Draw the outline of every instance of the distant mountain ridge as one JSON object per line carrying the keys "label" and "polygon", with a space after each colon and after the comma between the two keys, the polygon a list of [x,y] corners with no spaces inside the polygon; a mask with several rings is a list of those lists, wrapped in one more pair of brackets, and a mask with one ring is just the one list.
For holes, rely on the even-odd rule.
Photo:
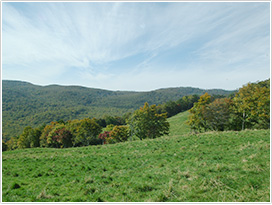
{"label": "distant mountain ridge", "polygon": [[234,92],[220,89],[215,89],[207,90],[189,87],[165,88],[147,92],[125,91],[114,91],[78,86],[65,86],[55,85],[41,86],[21,81],[2,80],[2,106],[3,134],[9,138],[17,135],[21,133],[24,127],[29,125],[34,127],[42,125],[44,123],[48,123],[62,119],[65,120],[80,119],[88,117],[94,117],[98,118],[104,115],[115,115],[120,116],[127,112],[132,112],[142,106],[146,101],[150,104],[161,104],[171,100],[175,101],[184,96],[194,94],[201,95],[207,92],[212,95],[228,95]]}

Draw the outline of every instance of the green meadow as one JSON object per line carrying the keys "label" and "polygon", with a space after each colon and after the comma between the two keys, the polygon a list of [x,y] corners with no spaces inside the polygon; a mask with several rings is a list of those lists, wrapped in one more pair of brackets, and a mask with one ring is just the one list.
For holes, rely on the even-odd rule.
{"label": "green meadow", "polygon": [[183,112],[169,119],[170,125],[170,135],[154,139],[148,139],[140,141],[130,141],[122,143],[74,148],[59,149],[47,148],[35,148],[2,152],[2,202],[8,202],[270,202],[270,130],[254,130],[219,132],[210,132],[199,134],[190,134],[189,128],[184,122],[189,112]]}
{"label": "green meadow", "polygon": [[189,111],[184,111],[186,112],[182,112],[168,119],[168,121],[170,125],[170,130],[169,136],[182,135],[190,133],[190,128],[186,123],[186,122],[188,119],[189,115]]}

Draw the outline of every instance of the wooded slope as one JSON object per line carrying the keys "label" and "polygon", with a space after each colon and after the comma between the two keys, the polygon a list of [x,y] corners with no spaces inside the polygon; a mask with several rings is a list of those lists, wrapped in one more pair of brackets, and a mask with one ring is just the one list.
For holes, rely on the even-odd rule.
{"label": "wooded slope", "polygon": [[219,89],[207,90],[196,88],[186,87],[161,89],[148,92],[113,91],[75,86],[61,86],[57,85],[43,86],[37,86],[27,82],[2,80],[2,84],[3,134],[6,139],[20,134],[25,126],[31,126],[36,127],[41,125],[44,123],[50,123],[51,121],[79,119],[90,117],[94,117],[98,118],[105,115],[120,116],[128,112],[136,110],[146,102],[150,104],[160,104],[172,100],[177,100],[183,96],[195,94],[201,95],[207,92],[212,95],[227,95],[233,92]]}

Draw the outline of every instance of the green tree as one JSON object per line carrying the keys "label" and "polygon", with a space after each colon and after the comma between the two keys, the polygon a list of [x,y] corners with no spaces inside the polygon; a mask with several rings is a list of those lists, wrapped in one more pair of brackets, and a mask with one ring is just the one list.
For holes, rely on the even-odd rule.
{"label": "green tree", "polygon": [[18,141],[18,137],[11,137],[11,139],[6,142],[8,143],[6,143],[8,147],[8,150],[14,150],[18,148],[17,141]]}
{"label": "green tree", "polygon": [[93,119],[85,118],[87,119],[80,120],[76,120],[68,122],[68,128],[71,132],[73,135],[73,146],[86,146],[90,145],[101,144],[101,140],[98,137],[98,136],[102,129],[102,127]]}
{"label": "green tree", "polygon": [[31,133],[32,129],[32,127],[28,126],[24,128],[23,132],[20,136],[17,142],[18,148],[21,149],[26,148],[30,148],[30,140],[28,139]]}
{"label": "green tree", "polygon": [[194,103],[194,106],[189,110],[190,116],[189,114],[189,119],[187,122],[187,123],[191,128],[192,130],[201,132],[204,129],[205,132],[208,128],[209,127],[206,114],[207,107],[208,105],[211,101],[211,96],[207,93],[206,93],[199,97],[199,99],[198,102]]}
{"label": "green tree", "polygon": [[116,116],[108,116],[108,115],[104,117],[106,125],[112,124],[115,125],[120,125],[124,124],[124,120],[120,117]]}
{"label": "green tree", "polygon": [[17,143],[18,143],[18,148],[28,148],[39,147],[40,145],[39,138],[40,140],[41,132],[39,128],[37,128],[33,129],[32,127],[28,126],[26,127],[25,127],[23,132],[20,136]]}
{"label": "green tree", "polygon": [[256,112],[258,120],[258,126],[256,127],[260,128],[269,129],[270,127],[270,87],[257,87],[257,94],[259,99],[257,105],[257,110]]}
{"label": "green tree", "polygon": [[30,134],[29,138],[30,142],[30,146],[31,148],[35,147],[39,147],[40,146],[40,142],[41,130],[40,128],[34,128]]}
{"label": "green tree", "polygon": [[240,88],[233,99],[234,104],[233,107],[234,117],[233,115],[234,121],[239,127],[236,127],[236,129],[243,129],[256,127],[259,128],[270,128],[270,88],[263,82],[260,83],[249,83],[241,88]]}
{"label": "green tree", "polygon": [[167,114],[167,116],[168,118],[175,115],[180,112],[180,107],[176,102],[172,101],[167,101],[169,102],[166,102],[163,106],[162,112],[164,113],[165,111]]}
{"label": "green tree", "polygon": [[110,136],[114,142],[115,143],[127,141],[129,137],[129,127],[127,126],[115,126],[110,133]]}
{"label": "green tree", "polygon": [[207,123],[207,128],[211,130],[222,131],[223,131],[229,128],[230,124],[230,108],[232,104],[232,103],[231,99],[227,98],[220,98],[216,99],[207,105],[203,111],[204,117],[206,119]]}
{"label": "green tree", "polygon": [[116,125],[110,124],[105,127],[105,131],[110,131],[108,132],[112,131],[115,126]]}
{"label": "green tree", "polygon": [[96,122],[102,127],[106,127],[107,126],[106,121],[107,120],[103,119],[99,118],[101,119],[95,119]]}
{"label": "green tree", "polygon": [[187,96],[183,96],[181,99],[180,98],[177,102],[178,105],[179,103],[181,112],[184,111],[188,110],[193,107],[194,103],[198,101],[199,100],[199,96],[197,95],[191,95]]}
{"label": "green tree", "polygon": [[153,139],[154,138],[159,137],[166,134],[169,134],[169,124],[167,121],[167,113],[158,114],[157,107],[158,106],[154,105],[148,106],[150,105],[146,102],[143,107],[142,107],[138,110],[135,111],[132,117],[129,121],[130,129],[136,136],[142,140],[142,139],[149,138]]}

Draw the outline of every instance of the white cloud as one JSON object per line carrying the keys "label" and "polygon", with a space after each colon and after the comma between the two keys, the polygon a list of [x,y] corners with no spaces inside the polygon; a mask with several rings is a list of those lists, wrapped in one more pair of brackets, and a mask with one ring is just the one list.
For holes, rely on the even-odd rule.
{"label": "white cloud", "polygon": [[[2,33],[3,49],[3,79],[18,79],[25,80],[39,84],[53,83],[72,84],[80,84],[93,87],[127,90],[144,90],[174,86],[200,86],[204,88],[213,87],[220,87],[232,90],[234,86],[239,86],[246,81],[263,78],[269,74],[269,40],[270,36],[269,27],[269,3],[218,3],[198,2],[188,3],[184,2],[176,3],[95,3],[91,2],[55,3],[13,3],[3,2],[3,29]],[[120,70],[118,63],[132,56],[146,56],[139,62],[128,62],[127,69]],[[190,61],[186,58],[183,63],[178,58],[186,53],[191,55]],[[224,85],[222,79],[228,79]],[[170,59],[171,55],[178,56]],[[233,83],[230,87],[227,82]],[[246,75],[241,73],[247,71]],[[261,69],[259,73],[255,71]]]}

